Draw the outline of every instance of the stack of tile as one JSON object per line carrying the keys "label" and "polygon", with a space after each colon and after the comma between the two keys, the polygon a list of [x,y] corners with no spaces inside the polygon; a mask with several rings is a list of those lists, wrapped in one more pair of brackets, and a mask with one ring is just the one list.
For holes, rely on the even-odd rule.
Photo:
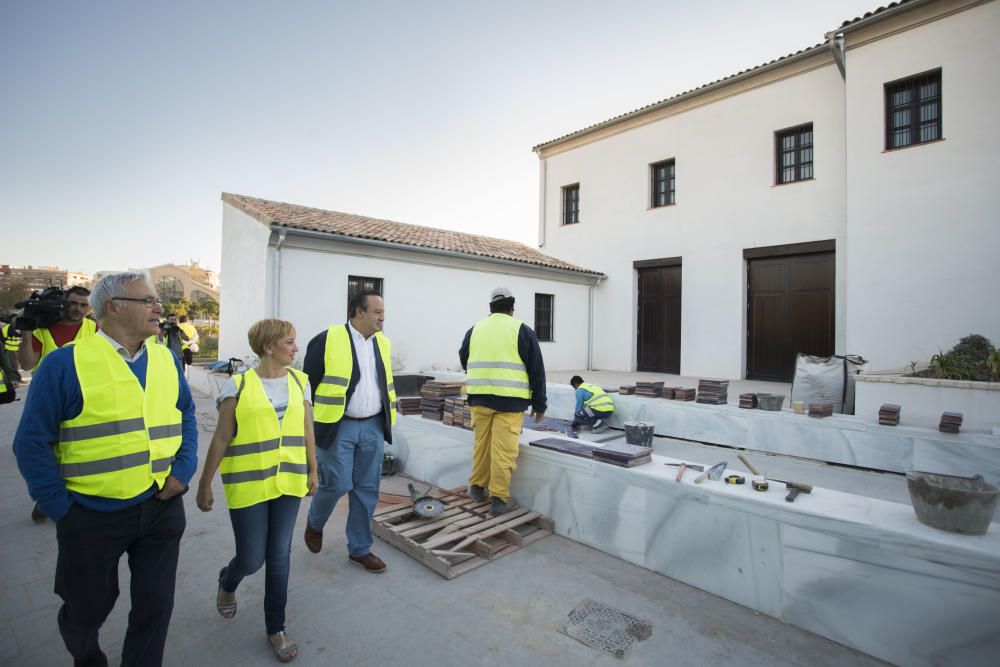
{"label": "stack of tile", "polygon": [[427,381],[421,388],[421,414],[423,418],[439,421],[443,421],[444,402],[445,398],[460,395],[464,387],[464,382],[446,381]]}
{"label": "stack of tile", "polygon": [[817,403],[810,403],[809,406],[808,413],[810,417],[822,418],[832,416],[833,412],[833,402],[819,402]]}
{"label": "stack of tile", "polygon": [[660,397],[662,393],[664,383],[662,382],[637,381],[635,388],[635,395],[654,398]]}
{"label": "stack of tile", "polygon": [[675,400],[686,401],[692,401],[696,399],[696,395],[697,393],[695,388],[686,388],[680,387],[674,389],[674,396]]}
{"label": "stack of tile", "polygon": [[463,395],[444,398],[442,421],[445,425],[462,426],[464,421],[464,410],[467,400],[467,396]]}
{"label": "stack of tile", "polygon": [[758,404],[757,399],[757,395],[754,393],[744,393],[739,395],[739,407],[746,409],[756,409]]}
{"label": "stack of tile", "polygon": [[620,386],[619,391],[620,395],[631,395],[635,394],[636,388],[637,387],[630,385],[626,386]]}
{"label": "stack of tile", "polygon": [[456,417],[455,426],[458,426],[467,430],[473,430],[471,406],[467,402],[462,405],[462,414],[461,423]]}
{"label": "stack of tile", "polygon": [[699,382],[697,398],[697,403],[721,405],[726,404],[728,400],[728,380],[701,379]]}
{"label": "stack of tile", "polygon": [[418,396],[414,397],[397,397],[397,409],[401,414],[408,415],[415,415],[421,413],[421,403],[422,399]]}
{"label": "stack of tile", "polygon": [[939,432],[958,434],[963,421],[963,413],[949,412],[945,411],[942,415],[939,425]]}
{"label": "stack of tile", "polygon": [[568,440],[560,438],[545,438],[528,443],[532,446],[538,447],[566,454],[583,458],[591,458],[593,450],[598,447],[578,440]]}
{"label": "stack of tile", "polygon": [[675,399],[675,393],[676,387],[664,387],[662,390],[662,398],[667,399]]}
{"label": "stack of tile", "polygon": [[897,426],[899,423],[901,406],[893,404],[883,404],[880,409],[878,415],[878,422],[880,425]]}
{"label": "stack of tile", "polygon": [[651,462],[652,447],[613,442],[593,450],[592,455],[594,460],[621,467],[631,468]]}

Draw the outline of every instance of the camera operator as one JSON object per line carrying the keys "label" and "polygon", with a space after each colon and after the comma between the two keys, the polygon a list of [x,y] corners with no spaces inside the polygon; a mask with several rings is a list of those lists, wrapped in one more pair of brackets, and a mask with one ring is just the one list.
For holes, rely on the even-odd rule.
{"label": "camera operator", "polygon": [[177,315],[173,313],[168,313],[166,322],[161,324],[160,330],[160,334],[163,340],[163,344],[167,346],[177,359],[183,363],[183,351],[184,345],[189,339],[188,334],[180,327]]}
{"label": "camera operator", "polygon": [[91,291],[81,286],[73,286],[65,291],[62,314],[59,320],[50,326],[28,329],[21,325],[22,333],[22,343],[17,353],[17,359],[22,368],[34,370],[45,356],[72,341],[80,340],[96,333],[97,327],[94,321],[86,318],[90,308],[88,300]]}

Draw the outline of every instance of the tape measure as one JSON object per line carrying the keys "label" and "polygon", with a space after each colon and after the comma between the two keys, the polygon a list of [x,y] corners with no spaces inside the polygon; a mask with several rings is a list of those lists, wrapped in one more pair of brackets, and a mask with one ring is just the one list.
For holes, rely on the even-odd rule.
{"label": "tape measure", "polygon": [[725,482],[728,484],[745,484],[745,477],[733,474],[725,477]]}
{"label": "tape measure", "polygon": [[755,491],[767,491],[769,487],[768,480],[752,480],[752,486]]}

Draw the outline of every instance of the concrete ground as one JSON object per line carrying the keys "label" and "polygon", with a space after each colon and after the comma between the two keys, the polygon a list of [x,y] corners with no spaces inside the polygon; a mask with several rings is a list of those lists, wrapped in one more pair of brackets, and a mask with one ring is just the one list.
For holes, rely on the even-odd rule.
{"label": "concrete ground", "polygon": [[[825,639],[558,536],[549,537],[449,582],[409,557],[377,540],[373,550],[388,563],[387,573],[373,576],[348,563],[343,528],[346,510],[342,502],[327,527],[325,548],[319,556],[307,552],[301,538],[308,501],[303,503],[293,544],[287,630],[301,647],[297,665],[398,665],[438,667],[476,665],[716,665],[876,665],[884,663]],[[184,496],[189,525],[182,541],[174,611],[164,664],[220,667],[276,664],[263,632],[263,571],[246,579],[238,591],[239,611],[233,620],[223,620],[214,609],[217,572],[232,556],[233,540],[219,479],[216,479],[217,510],[204,514],[196,509],[192,492]],[[16,467],[10,447],[23,402],[0,407],[0,551],[0,664],[28,667],[72,664],[57,632],[56,615],[61,601],[52,593],[56,548],[53,522],[35,526],[28,517],[32,506]],[[652,622],[652,637],[637,644],[624,662],[558,633],[569,612],[586,598],[596,600]],[[113,664],[118,664],[129,604],[124,593],[102,629],[102,643]],[[203,456],[216,420],[211,399],[197,399]],[[404,493],[406,479],[386,478],[383,491]],[[128,567],[120,566],[122,592],[128,591]]]}

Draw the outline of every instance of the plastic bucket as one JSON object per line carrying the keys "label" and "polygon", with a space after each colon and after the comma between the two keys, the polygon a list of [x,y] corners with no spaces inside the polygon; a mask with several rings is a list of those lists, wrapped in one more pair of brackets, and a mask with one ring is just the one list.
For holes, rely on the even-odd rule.
{"label": "plastic bucket", "polygon": [[767,411],[781,411],[784,399],[784,395],[780,395],[767,393],[757,393],[759,409]]}
{"label": "plastic bucket", "polygon": [[950,532],[972,535],[982,535],[986,533],[991,523],[1000,494],[1000,489],[984,480],[982,476],[966,477],[916,471],[906,472],[907,483],[912,505],[919,521],[931,527]]}
{"label": "plastic bucket", "polygon": [[625,422],[624,427],[626,440],[628,444],[648,447],[652,446],[653,435],[655,430],[655,424],[640,421],[638,422]]}

